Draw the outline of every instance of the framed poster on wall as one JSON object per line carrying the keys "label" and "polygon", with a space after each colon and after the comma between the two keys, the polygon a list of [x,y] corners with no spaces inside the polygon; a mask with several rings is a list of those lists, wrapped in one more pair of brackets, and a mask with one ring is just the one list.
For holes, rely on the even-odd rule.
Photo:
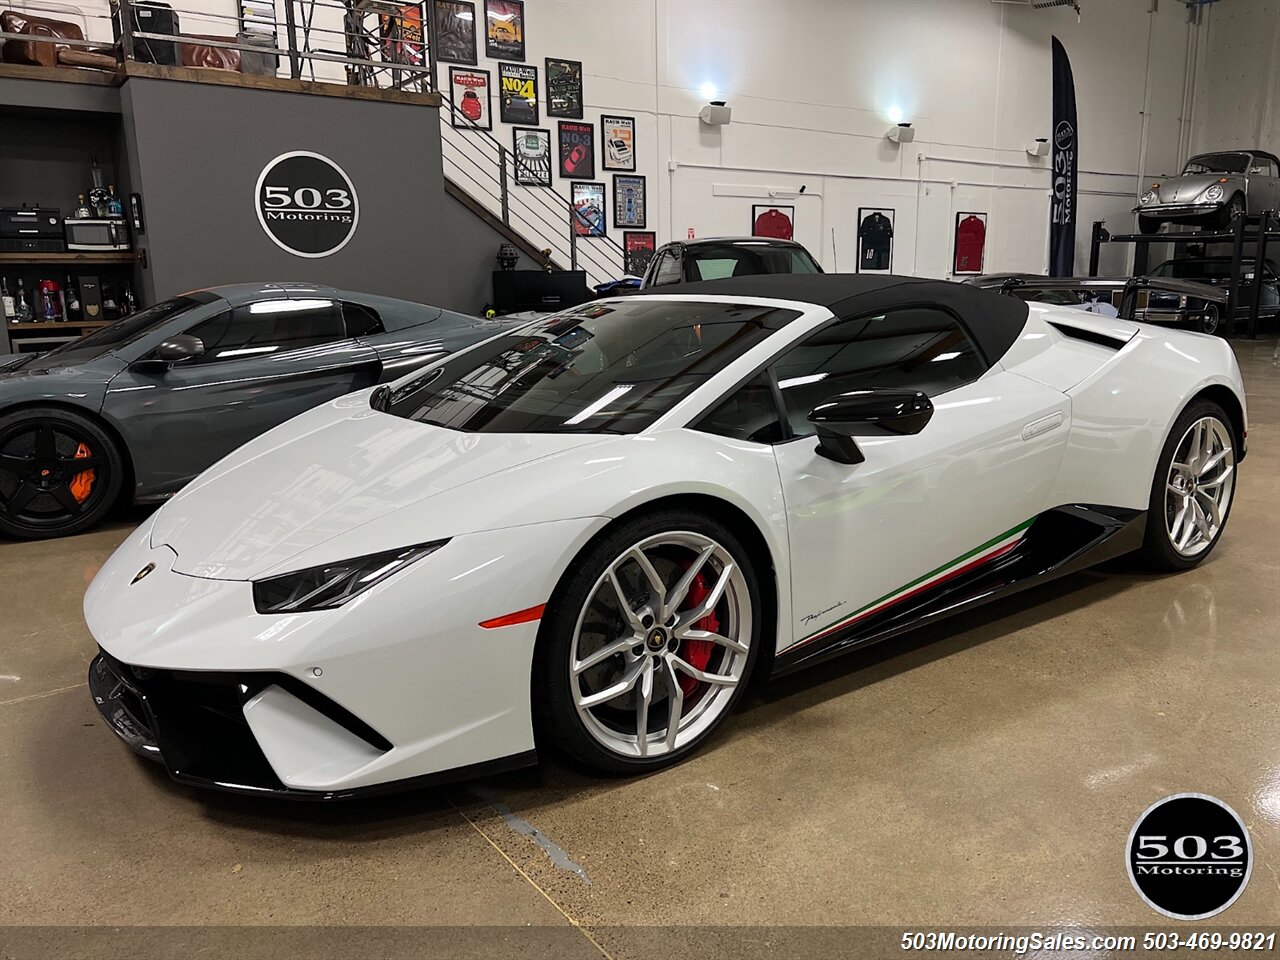
{"label": "framed poster on wall", "polygon": [[433,0],[436,31],[437,59],[444,62],[477,65],[475,10],[474,3],[463,0]]}
{"label": "framed poster on wall", "polygon": [[983,272],[983,264],[988,215],[984,212],[958,212],[956,216],[954,240],[953,274],[979,274]]}
{"label": "framed poster on wall", "polygon": [[539,108],[536,67],[519,64],[501,63],[499,67],[500,81],[500,118],[502,122],[535,125],[539,122]]}
{"label": "framed poster on wall", "polygon": [[602,146],[602,168],[606,170],[636,171],[635,144],[635,118],[627,117],[601,115],[600,130]]}
{"label": "framed poster on wall", "polygon": [[624,259],[624,274],[637,277],[643,276],[653,258],[656,248],[656,233],[647,231],[625,231],[623,235]]}
{"label": "framed poster on wall", "polygon": [[524,0],[484,0],[486,33],[485,38],[486,55],[490,58],[520,61],[525,61]]}
{"label": "framed poster on wall", "polygon": [[613,186],[614,226],[643,228],[647,226],[646,217],[646,190],[645,177],[633,175],[613,175]]}
{"label": "framed poster on wall", "polygon": [[751,235],[755,236],[791,240],[794,234],[794,206],[753,205],[751,217]]}
{"label": "framed poster on wall", "polygon": [[583,119],[583,79],[581,62],[554,58],[545,58],[545,71],[547,90],[547,113],[549,117],[560,117],[574,119]]}
{"label": "framed poster on wall", "polygon": [[605,188],[603,183],[595,182],[574,182],[572,186],[571,196],[573,209],[572,225],[574,234],[578,236],[591,237],[605,237],[606,222],[605,217]]}
{"label": "framed poster on wall", "polygon": [[492,129],[490,81],[491,76],[488,71],[466,68],[450,67],[450,91],[456,111],[451,114],[452,127],[462,129]]}
{"label": "framed poster on wall", "polygon": [[894,208],[858,208],[857,219],[858,256],[855,273],[891,273],[895,212]]}
{"label": "framed poster on wall", "polygon": [[589,123],[561,121],[558,125],[558,139],[560,163],[560,177],[567,179],[592,179],[595,175],[594,152],[594,125]]}
{"label": "framed poster on wall", "polygon": [[517,185],[550,187],[552,182],[550,160],[550,132],[546,129],[518,128],[513,131],[513,150],[515,181]]}

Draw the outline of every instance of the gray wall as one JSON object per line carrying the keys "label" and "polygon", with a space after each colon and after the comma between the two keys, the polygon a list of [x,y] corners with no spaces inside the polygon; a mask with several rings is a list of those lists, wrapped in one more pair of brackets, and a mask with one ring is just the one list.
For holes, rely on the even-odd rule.
{"label": "gray wall", "polygon": [[[445,217],[437,111],[425,106],[133,77],[123,86],[122,105],[131,172],[143,199],[147,233],[139,241],[148,250],[147,303],[195,288],[238,281],[293,280],[329,283],[342,288],[453,306],[451,271],[456,269]],[[262,229],[255,212],[254,188],[263,167],[276,156],[294,150],[310,150],[328,157],[344,169],[356,188],[361,209],[356,233],[341,251],[321,259],[298,258],[276,246]]]}
{"label": "gray wall", "polygon": [[[467,313],[478,314],[492,298],[491,273],[497,269],[496,255],[500,244],[506,241],[504,237],[453,197],[445,193],[443,209],[443,231],[450,241],[446,254],[451,278],[450,301],[441,305]],[[520,257],[516,270],[538,269],[539,265],[520,252]]]}

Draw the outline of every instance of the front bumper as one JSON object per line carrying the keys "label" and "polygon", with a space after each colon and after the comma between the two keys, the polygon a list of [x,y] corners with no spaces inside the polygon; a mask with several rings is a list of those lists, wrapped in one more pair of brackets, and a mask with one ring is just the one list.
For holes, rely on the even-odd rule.
{"label": "front bumper", "polygon": [[173,570],[178,554],[165,544],[151,546],[146,523],[104,565],[85,596],[85,620],[103,655],[94,662],[90,679],[96,703],[111,729],[135,751],[162,761],[176,779],[207,787],[323,800],[463,778],[534,761],[530,677],[538,622],[484,630],[479,621],[546,601],[563,569],[557,558],[573,556],[602,520],[550,522],[463,536],[343,607],[309,614],[258,615],[249,582],[192,577]]}
{"label": "front bumper", "polygon": [[385,752],[392,745],[338,705],[282,674],[232,674],[129,667],[103,651],[90,663],[88,683],[94,702],[112,732],[139,755],[164,764],[171,777],[181,783],[229,792],[273,796],[301,800],[339,800],[443,784],[532,765],[537,760],[534,750],[426,775],[367,786],[334,790],[309,790],[287,787],[277,776],[253,734],[243,710],[265,691],[284,683],[313,706],[376,751]]}
{"label": "front bumper", "polygon": [[1221,203],[1202,203],[1189,204],[1169,203],[1132,207],[1133,212],[1143,215],[1166,217],[1192,217],[1201,216],[1219,211],[1222,207]]}

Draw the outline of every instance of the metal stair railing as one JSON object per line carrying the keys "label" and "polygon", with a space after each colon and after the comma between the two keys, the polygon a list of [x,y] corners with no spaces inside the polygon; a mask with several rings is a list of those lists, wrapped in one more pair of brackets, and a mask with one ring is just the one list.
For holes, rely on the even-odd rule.
{"label": "metal stair railing", "polygon": [[520,185],[513,191],[516,159],[513,152],[461,113],[448,96],[441,91],[442,104],[440,114],[442,155],[446,175],[453,183],[539,250],[550,250],[552,259],[585,271],[591,285],[622,277],[625,258],[623,247],[610,236],[596,237],[578,236],[573,229],[574,212],[571,200],[552,187]]}

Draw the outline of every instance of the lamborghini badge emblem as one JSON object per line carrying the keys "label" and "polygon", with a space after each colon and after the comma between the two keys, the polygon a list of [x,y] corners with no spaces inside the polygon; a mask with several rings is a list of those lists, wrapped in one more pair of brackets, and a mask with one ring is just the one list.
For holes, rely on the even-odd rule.
{"label": "lamborghini badge emblem", "polygon": [[131,585],[140,581],[146,577],[155,569],[155,565],[153,562],[149,562],[135,574],[131,581]]}

